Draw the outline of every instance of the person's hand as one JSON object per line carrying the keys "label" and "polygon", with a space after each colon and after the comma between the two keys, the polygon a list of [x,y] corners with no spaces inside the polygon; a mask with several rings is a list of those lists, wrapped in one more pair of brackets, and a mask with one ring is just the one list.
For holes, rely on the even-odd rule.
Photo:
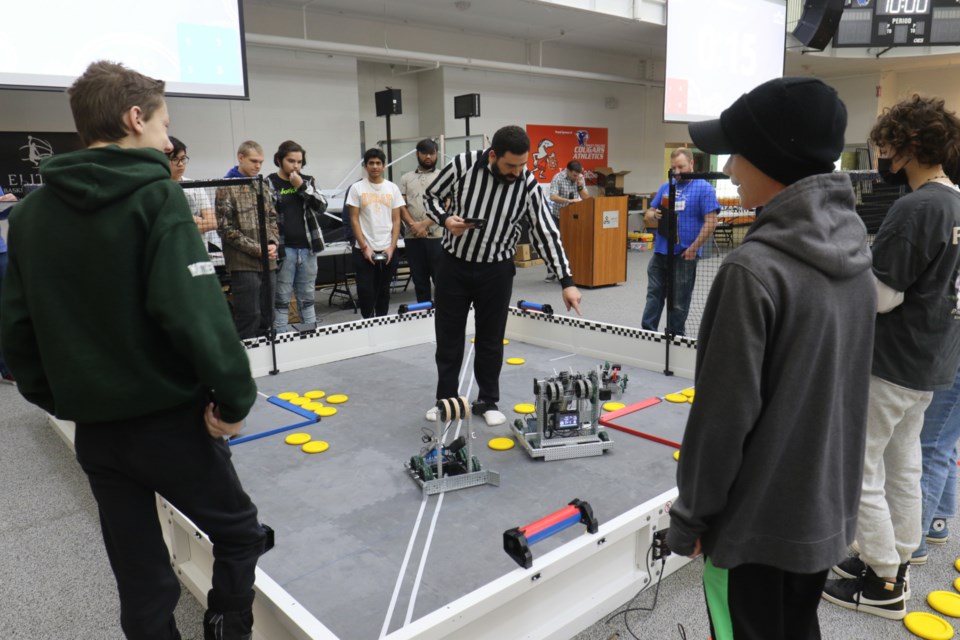
{"label": "person's hand", "polygon": [[431,224],[431,219],[426,218],[414,224],[414,232],[417,238],[425,238],[428,234],[428,230]]}
{"label": "person's hand", "polygon": [[646,210],[644,214],[644,219],[646,227],[653,227],[657,226],[659,220],[662,216],[661,212],[657,209],[651,207]]}
{"label": "person's hand", "polygon": [[461,236],[466,230],[475,228],[475,225],[471,223],[466,223],[461,216],[455,215],[450,215],[444,222],[444,226],[453,236]]}
{"label": "person's hand", "polygon": [[562,292],[562,296],[567,310],[574,309],[578,315],[582,315],[580,307],[582,296],[577,287],[573,286],[563,288]]}
{"label": "person's hand", "polygon": [[374,264],[373,257],[375,253],[370,245],[367,245],[360,250],[365,260],[369,262],[370,264]]}
{"label": "person's hand", "polygon": [[0,202],[12,202],[18,200],[16,195],[11,193],[6,193],[0,196]]}
{"label": "person's hand", "polygon": [[268,258],[276,261],[278,254],[278,248],[276,244],[268,244]]}
{"label": "person's hand", "polygon": [[394,253],[396,248],[395,245],[390,245],[384,252],[386,256],[386,264],[390,264]]}
{"label": "person's hand", "polygon": [[693,247],[689,247],[683,251],[682,256],[684,260],[689,261],[696,260],[697,256],[697,249]]}
{"label": "person's hand", "polygon": [[699,537],[698,537],[695,542],[694,548],[692,553],[688,557],[692,559],[696,558],[702,554],[702,550],[701,541]]}
{"label": "person's hand", "polygon": [[220,418],[219,411],[213,403],[209,403],[204,410],[204,420],[209,435],[214,438],[220,438],[237,435],[242,429],[244,422],[231,423],[224,421]]}
{"label": "person's hand", "polygon": [[303,185],[304,181],[302,177],[300,176],[298,172],[291,172],[289,175],[289,181],[294,188],[299,189]]}

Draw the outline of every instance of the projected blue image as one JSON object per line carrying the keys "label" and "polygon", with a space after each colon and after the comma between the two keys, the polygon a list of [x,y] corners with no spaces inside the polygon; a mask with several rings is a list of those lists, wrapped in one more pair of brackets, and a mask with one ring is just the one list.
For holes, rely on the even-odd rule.
{"label": "projected blue image", "polygon": [[243,77],[237,30],[194,24],[178,24],[177,29],[178,48],[181,65],[181,82],[230,85],[242,85]]}

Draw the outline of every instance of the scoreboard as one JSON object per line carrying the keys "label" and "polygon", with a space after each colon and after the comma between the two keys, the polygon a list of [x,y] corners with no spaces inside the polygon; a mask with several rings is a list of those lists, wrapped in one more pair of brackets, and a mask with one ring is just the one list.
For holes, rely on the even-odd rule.
{"label": "scoreboard", "polygon": [[880,47],[960,45],[960,0],[845,0],[844,7],[833,42],[833,47]]}

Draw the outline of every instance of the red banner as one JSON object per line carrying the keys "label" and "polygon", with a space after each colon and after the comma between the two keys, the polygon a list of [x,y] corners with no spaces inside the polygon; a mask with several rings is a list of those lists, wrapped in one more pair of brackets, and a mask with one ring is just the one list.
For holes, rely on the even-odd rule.
{"label": "red banner", "polygon": [[535,176],[538,182],[550,182],[559,171],[564,169],[569,161],[578,160],[584,168],[584,175],[588,183],[594,182],[596,177],[592,169],[608,166],[607,139],[608,128],[559,126],[551,125],[533,125],[527,124],[526,130],[531,142],[531,150],[528,161],[528,168]]}

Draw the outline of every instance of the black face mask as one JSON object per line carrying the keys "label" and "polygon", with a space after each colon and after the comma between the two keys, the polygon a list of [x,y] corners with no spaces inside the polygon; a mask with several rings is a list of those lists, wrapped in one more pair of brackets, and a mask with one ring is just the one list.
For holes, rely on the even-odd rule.
{"label": "black face mask", "polygon": [[903,167],[895,173],[891,169],[892,163],[891,159],[878,158],[877,165],[878,172],[881,178],[886,184],[894,186],[909,186],[909,181],[906,173]]}

